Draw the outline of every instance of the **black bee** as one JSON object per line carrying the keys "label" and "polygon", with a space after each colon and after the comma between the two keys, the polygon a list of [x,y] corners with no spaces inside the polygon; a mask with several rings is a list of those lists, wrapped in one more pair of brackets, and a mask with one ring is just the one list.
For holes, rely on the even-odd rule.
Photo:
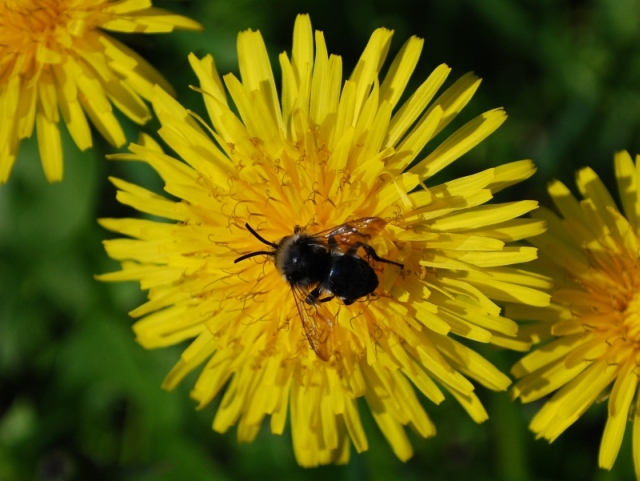
{"label": "black bee", "polygon": [[[376,273],[370,264],[369,260],[395,265],[404,268],[402,264],[378,256],[374,248],[365,242],[384,228],[386,221],[376,217],[367,217],[348,222],[332,229],[315,234],[308,234],[300,226],[296,226],[292,235],[285,237],[277,243],[268,241],[258,234],[249,224],[244,224],[250,233],[261,242],[273,248],[273,250],[252,252],[241,256],[234,261],[236,263],[255,256],[264,255],[274,257],[277,269],[291,287],[306,335],[313,350],[322,360],[327,361],[331,355],[330,341],[334,322],[332,314],[321,305],[337,297],[346,305],[350,305],[359,299],[373,293],[379,283]],[[366,259],[357,254],[361,248],[366,255]]]}

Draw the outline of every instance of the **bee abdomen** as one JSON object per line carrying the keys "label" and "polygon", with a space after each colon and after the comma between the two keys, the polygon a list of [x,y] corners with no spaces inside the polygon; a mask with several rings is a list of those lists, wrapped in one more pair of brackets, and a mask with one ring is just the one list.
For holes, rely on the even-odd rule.
{"label": "bee abdomen", "polygon": [[343,301],[345,305],[349,305],[359,299],[372,293],[378,287],[378,279],[376,274],[372,267],[364,260],[360,257],[348,255],[339,255],[334,258],[331,270],[327,279],[325,289]]}

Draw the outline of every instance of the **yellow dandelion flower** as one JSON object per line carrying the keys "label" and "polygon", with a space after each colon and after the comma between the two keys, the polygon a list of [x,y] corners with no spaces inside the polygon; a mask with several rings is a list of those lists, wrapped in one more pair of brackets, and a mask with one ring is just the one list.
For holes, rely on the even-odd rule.
{"label": "yellow dandelion flower", "polygon": [[577,186],[584,200],[578,201],[560,181],[551,182],[548,190],[562,217],[544,209],[538,210],[534,216],[549,223],[549,232],[530,241],[540,249],[539,272],[552,276],[555,280],[551,306],[544,308],[509,307],[507,311],[512,317],[537,321],[522,330],[522,335],[535,342],[548,341],[543,346],[524,357],[511,370],[519,379],[511,393],[525,402],[531,402],[555,392],[531,421],[530,427],[538,436],[553,441],[572,424],[596,401],[608,397],[608,416],[600,448],[599,467],[610,469],[615,462],[629,417],[634,418],[633,441],[636,471],[640,477],[640,411],[637,407],[640,352],[640,197],[638,193],[640,178],[640,157],[636,157],[635,166],[627,151],[615,154],[615,171],[625,216],[621,214],[609,192],[591,168],[581,169],[577,175]]}
{"label": "yellow dandelion flower", "polygon": [[[485,343],[525,348],[529,346],[514,338],[517,328],[494,301],[519,301],[539,306],[548,304],[548,296],[536,289],[547,286],[544,278],[505,266],[534,259],[536,248],[506,244],[544,231],[544,221],[516,218],[537,206],[532,200],[484,206],[493,193],[530,176],[535,169],[530,161],[519,161],[427,189],[428,179],[490,135],[506,118],[502,109],[491,110],[461,127],[424,158],[415,161],[425,145],[449,124],[471,98],[481,81],[472,74],[465,75],[432,102],[451,69],[441,64],[401,107],[397,106],[421,53],[423,39],[411,38],[396,56],[382,82],[377,79],[388,50],[392,32],[382,28],[374,32],[351,76],[343,84],[341,57],[328,54],[322,32],[313,33],[308,15],[299,16],[295,23],[292,56],[281,54],[282,94],[278,93],[261,33],[245,31],[237,37],[241,80],[229,73],[220,79],[212,58],[190,56],[213,127],[203,127],[204,122],[157,88],[153,106],[162,125],[159,134],[187,164],[168,156],[148,137],[117,158],[145,161],[164,178],[166,191],[181,201],[170,200],[116,178],[119,202],[178,223],[131,219],[101,219],[102,226],[132,238],[106,241],[108,255],[122,261],[122,271],[98,276],[107,281],[137,280],[149,293],[149,301],[133,311],[138,342],[151,349],[195,338],[163,384],[169,390],[190,372],[203,365],[191,396],[203,407],[224,391],[212,428],[222,433],[237,423],[239,441],[252,442],[268,415],[272,433],[281,434],[289,416],[295,454],[301,466],[348,462],[351,441],[359,453],[368,448],[356,401],[362,396],[398,458],[407,460],[413,454],[405,425],[425,437],[435,435],[435,427],[421,405],[414,386],[435,404],[449,391],[478,423],[487,417],[469,378],[497,391],[507,389],[509,379],[477,353],[448,334]],[[296,280],[286,266],[294,264],[291,246],[304,250],[305,236],[321,258],[344,271],[341,256],[355,269],[344,276],[314,277],[326,264],[295,272],[309,276],[308,282]]]}
{"label": "yellow dandelion flower", "polygon": [[100,133],[114,146],[122,146],[126,140],[122,129],[113,113],[112,104],[136,123],[143,124],[150,118],[150,112],[143,99],[150,100],[149,95],[156,83],[171,92],[166,80],[141,57],[103,31],[147,33],[169,32],[175,29],[200,29],[201,25],[192,20],[151,6],[151,0],[1,0],[0,8],[0,184],[7,181],[17,156],[21,140],[31,136],[35,125],[42,164],[47,179],[52,183],[63,178],[63,157],[59,127],[61,115],[73,140],[82,151],[92,146],[92,140],[87,116]]}

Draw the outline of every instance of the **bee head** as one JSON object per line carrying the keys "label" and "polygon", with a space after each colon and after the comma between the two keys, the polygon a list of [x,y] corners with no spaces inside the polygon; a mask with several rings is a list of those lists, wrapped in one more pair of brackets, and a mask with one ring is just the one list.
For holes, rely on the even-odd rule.
{"label": "bee head", "polygon": [[307,287],[320,281],[326,274],[328,268],[330,268],[330,254],[327,248],[318,244],[313,242],[311,237],[303,234],[294,233],[294,235],[284,238],[279,245],[275,253],[276,259],[276,267],[289,284]]}

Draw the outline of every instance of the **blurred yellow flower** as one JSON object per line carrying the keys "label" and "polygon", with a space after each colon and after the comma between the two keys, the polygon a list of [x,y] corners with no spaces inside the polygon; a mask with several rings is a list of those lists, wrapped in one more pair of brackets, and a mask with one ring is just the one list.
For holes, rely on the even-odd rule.
{"label": "blurred yellow flower", "polygon": [[104,32],[149,33],[171,32],[175,28],[196,30],[201,28],[200,24],[192,20],[151,6],[151,0],[1,0],[0,8],[0,184],[7,181],[17,156],[21,140],[30,136],[36,126],[40,156],[46,177],[52,183],[63,178],[63,156],[59,128],[60,113],[76,145],[83,150],[92,146],[92,139],[86,115],[102,135],[114,146],[122,146],[126,140],[122,129],[112,111],[112,104],[135,122],[143,125],[150,117],[150,111],[142,99],[148,100],[155,83],[167,90],[172,89],[160,74],[137,54]]}
{"label": "blurred yellow flower", "polygon": [[549,192],[562,217],[543,208],[534,216],[549,223],[549,232],[530,241],[540,249],[540,260],[535,262],[538,271],[555,279],[551,306],[544,308],[509,307],[507,313],[515,318],[537,321],[521,330],[523,339],[535,342],[548,341],[519,361],[511,371],[519,379],[511,393],[527,404],[557,391],[544,405],[532,420],[530,427],[538,436],[553,441],[582,415],[594,402],[608,397],[608,417],[601,444],[599,458],[599,466],[610,470],[615,462],[628,420],[634,418],[633,446],[636,471],[640,478],[640,411],[637,407],[640,352],[640,197],[637,192],[640,181],[640,157],[636,157],[635,166],[627,151],[615,154],[615,172],[626,218],[620,212],[606,188],[591,168],[578,171],[577,186],[584,200],[578,201],[560,181],[550,183]]}
{"label": "blurred yellow flower", "polygon": [[[429,188],[424,183],[497,129],[506,117],[501,108],[486,112],[460,128],[423,158],[417,159],[424,146],[444,129],[470,100],[481,81],[471,73],[463,76],[432,102],[451,69],[439,66],[400,108],[396,108],[422,51],[423,39],[410,38],[393,61],[382,83],[378,79],[393,33],[382,28],[375,31],[350,77],[343,84],[341,57],[328,54],[322,32],[313,33],[308,15],[301,15],[295,23],[292,56],[281,53],[282,93],[279,97],[261,33],[248,30],[237,37],[241,81],[231,73],[220,79],[211,56],[200,59],[190,56],[213,128],[157,88],[153,106],[162,125],[159,134],[186,164],[164,154],[149,136],[117,158],[146,161],[164,178],[166,191],[180,201],[171,200],[116,178],[119,202],[178,223],[131,219],[101,219],[102,226],[133,238],[105,241],[108,255],[123,262],[121,271],[99,276],[104,281],[138,280],[149,293],[149,301],[130,313],[140,319],[134,327],[139,342],[150,349],[194,339],[163,384],[170,390],[191,371],[204,364],[191,395],[203,408],[226,387],[212,427],[222,433],[237,423],[239,441],[253,441],[268,414],[273,434],[281,434],[289,412],[295,456],[302,466],[348,462],[351,440],[359,453],[368,447],[358,408],[358,398],[363,397],[398,458],[406,460],[414,453],[403,426],[410,426],[424,438],[436,433],[412,386],[437,404],[448,390],[478,423],[488,418],[469,378],[493,390],[505,390],[511,380],[473,350],[448,335],[525,350],[529,345],[515,339],[517,324],[501,316],[496,300],[547,306],[549,297],[536,289],[549,287],[545,279],[507,266],[536,258],[536,248],[505,244],[543,232],[544,221],[516,218],[536,208],[533,200],[484,206],[493,193],[529,177],[535,171],[531,161],[519,161]],[[375,223],[379,228],[367,241],[381,257],[404,265],[371,262],[380,283],[373,293],[348,306],[336,299],[314,305],[301,303],[301,309],[325,313],[304,325],[290,288],[258,236],[274,245],[293,233],[296,224],[313,234],[353,221],[357,224]],[[234,264],[236,258],[257,251],[263,254]],[[227,92],[240,116],[230,107]],[[258,234],[248,232],[247,222]]]}

